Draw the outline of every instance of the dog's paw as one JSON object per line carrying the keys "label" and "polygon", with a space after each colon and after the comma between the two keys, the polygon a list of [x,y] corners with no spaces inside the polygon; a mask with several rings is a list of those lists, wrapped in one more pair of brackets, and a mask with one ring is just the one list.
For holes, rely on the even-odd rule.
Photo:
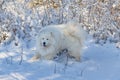
{"label": "dog's paw", "polygon": [[36,55],[34,56],[30,59],[29,58],[28,62],[35,62],[39,60],[40,58],[41,57]]}

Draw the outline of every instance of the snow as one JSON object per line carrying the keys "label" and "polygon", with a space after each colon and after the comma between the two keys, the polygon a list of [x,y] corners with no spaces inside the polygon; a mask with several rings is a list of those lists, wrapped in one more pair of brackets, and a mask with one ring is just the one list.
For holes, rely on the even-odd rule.
{"label": "snow", "polygon": [[[119,0],[80,0],[80,3],[76,3],[77,0],[71,1],[73,0],[62,0],[62,5],[59,9],[55,9],[51,7],[47,9],[46,5],[35,7],[37,8],[30,9],[27,7],[27,3],[31,0],[0,0],[0,80],[120,80],[120,48],[120,38],[119,34],[120,32],[119,23],[120,19]],[[83,53],[81,57],[81,61],[77,62],[73,59],[68,58],[67,62],[67,57],[64,55],[59,57],[60,60],[41,60],[34,62],[30,62],[29,60],[35,53],[35,38],[41,27],[44,27],[45,25],[54,24],[58,24],[65,23],[72,19],[74,19],[82,23],[83,25],[82,27],[92,35],[94,35],[92,39],[89,34],[87,41],[86,39],[84,50],[83,48]],[[3,35],[6,35],[8,39],[5,41],[2,39]],[[101,41],[100,45],[94,42],[98,43]],[[117,40],[117,42],[116,47],[114,41],[115,42],[116,42]],[[106,41],[102,40],[104,39],[108,41]],[[116,48],[117,45],[118,48]],[[43,0],[46,1],[48,0]],[[97,12],[100,11],[102,12]]]}
{"label": "snow", "polygon": [[[119,76],[120,72],[120,63],[119,65],[120,58],[120,54],[119,56],[120,50],[116,48],[113,44],[107,43],[106,44],[102,46],[100,45],[94,44],[92,39],[88,39],[83,50],[84,54],[81,57],[81,62],[77,62],[73,60],[68,59],[68,62],[66,66],[64,62],[60,62],[53,60],[49,61],[45,60],[40,60],[36,62],[29,62],[30,57],[31,58],[35,51],[34,52],[34,48],[24,48],[23,53],[23,60],[20,65],[21,56],[20,58],[20,52],[19,48],[15,50],[11,48],[8,48],[6,52],[6,48],[2,47],[0,49],[0,80],[119,80],[120,78]],[[33,44],[32,42],[31,44]]]}

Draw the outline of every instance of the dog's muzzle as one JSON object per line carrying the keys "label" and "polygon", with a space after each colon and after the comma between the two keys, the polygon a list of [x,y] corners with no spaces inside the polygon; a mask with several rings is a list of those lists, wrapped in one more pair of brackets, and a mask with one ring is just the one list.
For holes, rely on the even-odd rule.
{"label": "dog's muzzle", "polygon": [[43,46],[46,47],[47,46],[46,43],[47,42],[43,42]]}

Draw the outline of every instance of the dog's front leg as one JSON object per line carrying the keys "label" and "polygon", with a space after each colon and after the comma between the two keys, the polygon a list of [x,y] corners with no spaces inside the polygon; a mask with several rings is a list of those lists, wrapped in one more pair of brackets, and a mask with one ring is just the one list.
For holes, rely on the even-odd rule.
{"label": "dog's front leg", "polygon": [[52,60],[53,59],[55,55],[53,54],[47,54],[44,58],[48,60]]}

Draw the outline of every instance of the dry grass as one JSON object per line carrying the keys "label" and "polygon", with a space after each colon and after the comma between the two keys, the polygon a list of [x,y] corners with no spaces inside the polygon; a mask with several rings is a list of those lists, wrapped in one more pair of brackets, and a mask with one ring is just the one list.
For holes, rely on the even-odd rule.
{"label": "dry grass", "polygon": [[[103,44],[107,41],[113,42],[115,43],[120,42],[120,1],[118,0],[29,0],[28,2],[24,0],[19,0],[15,1],[13,0],[14,2],[14,9],[10,11],[10,10],[7,9],[8,7],[8,5],[4,4],[5,8],[6,6],[6,10],[2,9],[4,13],[7,13],[8,15],[12,14],[12,16],[11,17],[15,15],[13,13],[18,12],[16,13],[17,17],[12,17],[16,19],[12,20],[11,22],[11,18],[10,19],[6,17],[7,18],[9,23],[8,23],[5,25],[9,24],[9,27],[10,25],[12,29],[8,29],[13,33],[15,33],[14,29],[16,29],[18,31],[15,32],[21,32],[19,30],[23,31],[24,35],[24,37],[28,37],[29,33],[30,34],[28,30],[26,28],[26,24],[30,26],[28,27],[31,31],[34,29],[35,29],[37,33],[38,26],[44,26],[52,24],[58,24],[65,23],[71,20],[74,20],[82,24],[84,26],[82,26],[88,33],[92,35],[96,42],[96,43],[100,43]],[[18,24],[16,28],[14,28],[12,27],[16,21],[17,20],[16,18],[18,17],[22,20],[21,21],[19,26]],[[28,14],[24,12],[28,10],[32,10],[32,13],[29,14],[29,16],[27,16]],[[21,5],[23,9],[21,11],[16,12],[21,7]],[[32,17],[29,19],[31,19],[30,21],[26,21],[26,20],[28,17]],[[1,22],[1,23],[3,26],[5,22]],[[36,21],[36,24],[35,22],[33,26],[33,21]],[[27,6],[24,5],[28,4],[27,5]],[[21,23],[25,22],[24,23],[24,24]],[[22,25],[22,29],[21,27]],[[14,36],[16,36],[15,34]],[[33,36],[32,34],[31,36]],[[6,2],[7,4],[7,1]],[[23,17],[20,17],[21,16]],[[15,27],[16,25],[14,26]],[[21,37],[21,34],[20,35]]]}

